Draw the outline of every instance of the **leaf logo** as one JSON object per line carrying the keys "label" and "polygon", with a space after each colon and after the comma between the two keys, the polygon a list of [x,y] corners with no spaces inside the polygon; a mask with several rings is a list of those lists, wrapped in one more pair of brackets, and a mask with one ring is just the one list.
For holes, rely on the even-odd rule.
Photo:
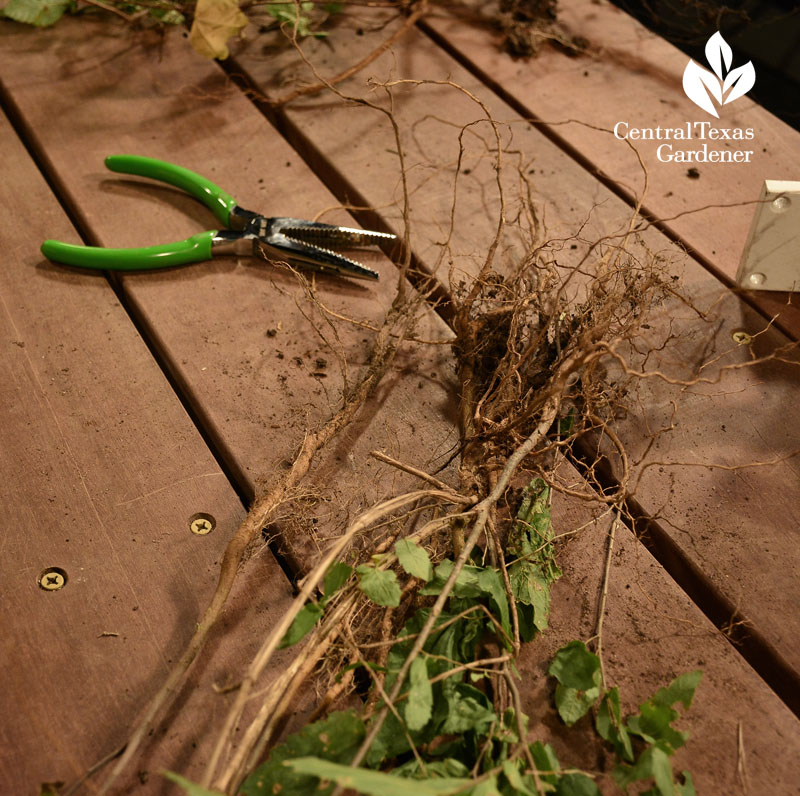
{"label": "leaf logo", "polygon": [[720,118],[715,104],[722,105],[729,103],[746,94],[755,84],[755,70],[751,61],[734,69],[730,69],[733,55],[731,48],[718,31],[707,42],[705,48],[706,58],[713,72],[700,66],[691,59],[687,65],[683,75],[683,88],[688,98],[705,111],[717,118]]}

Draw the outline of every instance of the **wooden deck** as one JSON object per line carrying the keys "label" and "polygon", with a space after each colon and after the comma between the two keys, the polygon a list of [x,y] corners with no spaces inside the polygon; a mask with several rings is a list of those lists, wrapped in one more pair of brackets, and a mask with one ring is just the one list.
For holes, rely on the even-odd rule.
{"label": "wooden deck", "polygon": [[[755,156],[750,164],[703,164],[693,179],[684,165],[658,162],[652,142],[639,142],[648,186],[632,150],[607,132],[620,119],[638,127],[674,126],[704,119],[680,89],[685,56],[603,1],[561,0],[559,19],[592,46],[578,57],[545,46],[537,59],[517,62],[501,52],[491,27],[457,12],[434,11],[340,89],[276,105],[294,86],[318,80],[278,34],[255,35],[236,45],[225,68],[197,57],[179,30],[132,32],[117,19],[65,19],[47,31],[0,22],[2,203],[0,496],[4,511],[0,793],[36,796],[43,782],[72,782],[120,744],[183,650],[215,587],[221,554],[262,482],[292,459],[305,432],[325,420],[343,392],[342,360],[355,370],[366,361],[371,335],[364,327],[337,324],[334,344],[322,339],[292,275],[261,263],[225,258],[186,268],[116,277],[53,266],[38,253],[45,238],[123,247],[175,240],[211,226],[207,210],[175,190],[116,177],[102,168],[106,154],[129,152],[173,161],[213,178],[246,207],[273,214],[403,231],[396,139],[386,116],[354,101],[364,96],[386,104],[391,80],[393,108],[406,154],[413,256],[420,267],[445,279],[449,261],[439,262],[451,214],[455,162],[462,166],[449,259],[468,278],[495,232],[497,210],[488,113],[502,124],[508,166],[499,176],[510,187],[525,168],[549,239],[573,239],[558,256],[575,263],[592,240],[619,233],[641,199],[641,247],[660,254],[705,318],[676,300],[653,313],[653,339],[670,328],[680,345],[647,365],[669,374],[708,358],[720,382],[686,387],[645,380],[618,431],[632,461],[637,522],[618,531],[605,623],[607,666],[631,708],[676,674],[701,667],[706,675],[684,723],[693,738],[678,754],[678,769],[691,769],[699,794],[794,794],[800,792],[800,463],[800,370],[791,343],[800,337],[800,310],[787,294],[740,293],[731,287],[763,179],[799,179],[800,135],[746,98],[737,101],[724,123],[756,130]],[[404,350],[368,407],[311,469],[309,489],[322,496],[316,515],[330,536],[364,506],[415,481],[367,455],[376,448],[427,470],[442,462],[456,440],[455,369],[447,345]],[[232,682],[293,598],[288,571],[301,572],[323,543],[287,517],[277,518],[282,560],[265,548],[247,562],[212,638],[119,793],[176,793],[156,772],[167,768],[193,777],[209,755],[207,727],[225,714],[232,696],[213,687]],[[592,636],[608,521],[593,520],[583,502],[556,496],[553,515],[559,532],[586,525],[559,550],[564,576],[554,587],[551,630],[524,651],[520,667],[527,704],[542,706],[549,697],[545,662],[564,641]],[[304,50],[320,75],[334,76],[378,47],[403,22],[384,10],[358,6],[336,21],[329,39],[304,42]],[[376,285],[319,277],[317,287],[330,311],[371,324],[379,321],[394,297],[396,267],[377,254],[369,262],[382,276]],[[452,332],[433,310],[415,331],[420,338],[446,340]],[[48,566],[67,572],[67,587],[48,594],[36,582]],[[531,731],[560,748],[564,741],[548,718],[532,720]],[[212,515],[217,526],[207,537],[190,533],[190,519],[200,511]],[[733,330],[759,334],[752,348],[732,342]],[[309,695],[298,702],[298,715],[314,708]],[[564,469],[562,478],[582,484],[578,470]],[[289,658],[278,657],[263,688]],[[737,367],[755,355],[766,358],[755,367]],[[609,456],[607,478],[620,476]]]}

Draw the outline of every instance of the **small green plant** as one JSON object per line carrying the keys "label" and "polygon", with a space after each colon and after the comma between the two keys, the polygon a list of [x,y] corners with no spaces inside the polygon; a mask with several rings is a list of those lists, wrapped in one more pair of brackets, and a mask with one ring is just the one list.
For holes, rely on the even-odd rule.
{"label": "small green plant", "polygon": [[[8,19],[38,27],[47,27],[53,25],[66,13],[74,14],[96,5],[88,0],[9,0],[0,13]],[[185,8],[187,4],[163,0],[156,0],[141,5],[132,0],[110,0],[101,6],[96,6],[106,11],[110,11],[129,21],[145,22],[162,25],[178,25],[185,23]]]}
{"label": "small green plant", "polygon": [[[273,749],[269,759],[254,770],[239,789],[243,796],[329,796],[338,786],[372,796],[544,796],[599,796],[600,791],[591,773],[563,768],[550,745],[527,739],[528,719],[517,700],[499,709],[496,692],[505,677],[514,693],[513,655],[520,639],[529,640],[548,626],[551,583],[562,574],[555,563],[548,486],[536,478],[522,492],[521,503],[508,535],[504,570],[476,559],[463,566],[452,584],[446,603],[437,615],[429,604],[416,608],[394,639],[383,665],[362,661],[381,694],[374,710],[334,712],[293,735]],[[557,652],[547,672],[556,680],[554,704],[565,725],[572,726],[594,710],[594,728],[616,759],[612,777],[623,792],[635,782],[653,783],[646,796],[691,796],[695,791],[688,771],[676,783],[669,758],[689,737],[672,726],[679,715],[676,703],[688,709],[702,673],[683,674],[642,704],[637,714],[622,718],[618,688],[605,689],[600,658],[581,641],[571,641]],[[371,563],[353,569],[342,561],[333,565],[325,576],[320,598],[305,604],[283,639],[282,647],[299,642],[322,620],[329,606],[348,589],[356,590],[376,606],[395,608],[401,604],[402,586],[393,565],[418,583],[418,598],[440,596],[450,580],[456,563],[446,558],[434,566],[427,551],[412,539],[397,540],[391,553],[375,555]],[[207,796],[210,792],[176,778],[190,796]],[[414,644],[433,615],[433,628],[420,649]],[[387,699],[404,672],[408,672],[394,700]]]}
{"label": "small green plant", "polygon": [[690,707],[703,672],[696,671],[681,675],[641,705],[639,713],[622,720],[618,687],[603,692],[600,659],[580,641],[572,641],[558,651],[547,672],[559,681],[555,692],[555,703],[560,716],[567,725],[572,725],[597,705],[594,724],[597,734],[613,747],[618,763],[613,772],[614,780],[624,790],[633,783],[644,780],[653,780],[655,784],[644,796],[689,796],[695,793],[690,772],[683,771],[683,783],[675,783],[669,757],[688,740],[688,733],[676,729],[671,725],[680,716],[673,706],[680,702],[686,710]]}
{"label": "small green plant", "polygon": [[[328,36],[328,32],[323,30],[315,29],[312,13],[318,6],[313,2],[308,0],[300,3],[287,2],[283,3],[268,3],[263,6],[264,11],[271,16],[281,25],[287,25],[290,31],[296,32],[297,36],[302,37],[310,36],[320,38]],[[321,4],[321,10],[330,15],[339,13],[342,7],[340,3],[331,3]]]}

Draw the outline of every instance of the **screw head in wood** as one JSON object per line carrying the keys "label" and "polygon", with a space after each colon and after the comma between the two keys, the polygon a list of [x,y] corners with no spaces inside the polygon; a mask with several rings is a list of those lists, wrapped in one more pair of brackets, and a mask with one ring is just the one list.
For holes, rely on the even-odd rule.
{"label": "screw head in wood", "polygon": [[51,567],[42,571],[38,578],[38,583],[39,587],[46,591],[56,591],[61,589],[66,585],[67,579],[66,573],[63,569],[56,567]]}
{"label": "screw head in wood", "polygon": [[212,515],[205,513],[197,513],[190,518],[189,525],[191,532],[197,535],[207,535],[214,529],[216,522]]}

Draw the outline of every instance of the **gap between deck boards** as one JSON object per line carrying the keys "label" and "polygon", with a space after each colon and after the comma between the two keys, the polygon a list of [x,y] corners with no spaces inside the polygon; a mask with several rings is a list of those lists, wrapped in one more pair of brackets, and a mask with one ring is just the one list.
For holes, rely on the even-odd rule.
{"label": "gap between deck boards", "polygon": [[[688,558],[655,518],[650,516],[634,498],[626,497],[624,501],[625,511],[620,517],[637,539],[652,555],[687,596],[782,700],[787,707],[800,717],[800,678],[797,673],[763,635],[749,627],[736,606],[715,588],[713,582]],[[604,457],[592,448],[592,440],[579,441],[569,459],[587,483],[599,485],[598,492],[614,492],[620,487]]]}

